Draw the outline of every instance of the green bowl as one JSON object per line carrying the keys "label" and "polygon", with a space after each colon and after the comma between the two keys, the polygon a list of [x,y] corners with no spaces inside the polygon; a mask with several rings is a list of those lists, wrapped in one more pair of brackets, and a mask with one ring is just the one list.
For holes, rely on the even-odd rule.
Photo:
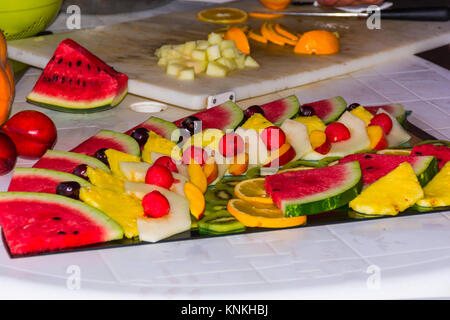
{"label": "green bowl", "polygon": [[21,39],[33,36],[42,31],[51,23],[59,11],[63,0],[4,0],[0,2],[0,30],[2,30],[7,40],[12,40]]}

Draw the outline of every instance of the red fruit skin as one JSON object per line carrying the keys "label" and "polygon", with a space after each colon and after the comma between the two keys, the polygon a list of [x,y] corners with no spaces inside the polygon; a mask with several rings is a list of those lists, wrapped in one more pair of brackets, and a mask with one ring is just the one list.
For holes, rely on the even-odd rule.
{"label": "red fruit skin", "polygon": [[154,162],[155,165],[159,165],[163,166],[167,168],[171,171],[177,173],[178,173],[178,169],[175,163],[171,157],[167,156],[163,156],[159,158]]}
{"label": "red fruit skin", "polygon": [[9,173],[14,167],[16,163],[17,157],[17,153],[16,148],[14,143],[10,137],[4,133],[0,132],[0,176]]}
{"label": "red fruit skin", "polygon": [[328,153],[330,151],[331,147],[331,143],[327,140],[325,143],[315,149],[315,151],[319,153],[324,155]]}
{"label": "red fruit skin", "polygon": [[206,161],[208,157],[208,155],[206,151],[202,148],[194,146],[191,146],[184,151],[182,157],[182,163],[186,165],[188,165],[191,163],[196,163],[202,166],[203,166]]}
{"label": "red fruit skin", "polygon": [[142,201],[143,210],[146,217],[155,218],[159,218],[164,216],[168,214],[170,210],[170,205],[166,197],[158,191],[155,190],[145,195]]}
{"label": "red fruit skin", "polygon": [[332,142],[337,142],[341,141],[348,140],[351,136],[349,129],[343,124],[338,122],[333,122],[328,125],[325,130],[325,133],[327,137],[327,141]]}
{"label": "red fruit skin", "polygon": [[171,171],[167,168],[163,166],[154,164],[148,170],[146,174],[145,181],[145,183],[159,186],[163,188],[170,189],[174,181]]}
{"label": "red fruit skin", "polygon": [[374,148],[373,150],[382,150],[387,148],[388,146],[388,142],[384,133],[382,137],[380,140]]}
{"label": "red fruit skin", "polygon": [[380,113],[380,114],[375,115],[371,120],[369,125],[376,125],[380,126],[385,134],[386,135],[388,135],[391,130],[393,125],[392,120],[388,115],[384,113]]}
{"label": "red fruit skin", "polygon": [[283,131],[279,128],[275,126],[271,126],[264,129],[261,133],[261,138],[262,140],[265,144],[267,149],[270,150],[276,150],[280,148],[285,142],[286,144],[286,136]]}
{"label": "red fruit skin", "polygon": [[11,138],[16,146],[17,154],[23,158],[34,159],[40,158],[47,150],[52,148],[56,141],[57,135],[56,127],[51,119],[41,112],[30,110],[25,110],[16,114],[5,123],[2,130]]}
{"label": "red fruit skin", "polygon": [[244,141],[241,136],[235,133],[227,133],[220,139],[219,144],[219,153],[226,157],[233,157],[237,155],[242,153],[244,150]]}

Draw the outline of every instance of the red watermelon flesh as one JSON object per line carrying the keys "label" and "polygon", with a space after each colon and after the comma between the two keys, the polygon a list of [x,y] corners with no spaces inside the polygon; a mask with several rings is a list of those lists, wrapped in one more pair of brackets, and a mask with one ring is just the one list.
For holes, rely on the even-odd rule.
{"label": "red watermelon flesh", "polygon": [[174,123],[161,119],[157,117],[152,116],[142,123],[125,132],[125,134],[130,135],[136,128],[140,128],[142,127],[147,129],[163,137],[163,138],[178,142],[179,136],[179,132],[178,128]]}
{"label": "red watermelon flesh", "polygon": [[117,223],[100,211],[81,202],[63,196],[40,193],[18,192],[1,192],[0,197],[0,221],[11,255],[20,255],[45,252],[88,245],[96,243],[123,238],[123,230]]}
{"label": "red watermelon flesh", "polygon": [[436,162],[432,157],[414,156],[389,155],[365,153],[359,153],[346,156],[339,160],[339,164],[348,163],[348,162],[357,161],[360,163],[363,179],[364,187],[368,186],[395,169],[399,165],[404,162],[410,163],[419,179],[421,185],[425,185],[437,172]]}
{"label": "red watermelon flesh", "polygon": [[374,115],[376,115],[379,109],[383,109],[397,119],[398,122],[402,124],[404,121],[406,117],[406,112],[402,104],[390,104],[388,105],[368,106],[364,106],[365,109]]}
{"label": "red watermelon flesh", "polygon": [[[244,115],[242,109],[234,103],[230,101],[228,101],[220,105],[211,108],[191,115],[196,117],[200,119],[202,123],[202,130],[211,129],[218,129],[224,131],[228,129],[234,129],[243,121]],[[180,127],[182,122],[185,118],[183,118],[173,122],[178,127]]]}
{"label": "red watermelon flesh", "polygon": [[89,156],[77,153],[61,151],[52,150],[48,150],[41,159],[38,160],[33,166],[33,168],[39,168],[65,172],[72,173],[75,168],[76,167],[81,164],[85,164],[89,166],[94,168],[98,168],[102,169],[106,171],[110,171],[108,167],[104,163],[97,159]]}
{"label": "red watermelon flesh", "polygon": [[89,112],[98,111],[112,107],[118,104],[126,94],[128,86],[128,77],[124,74],[116,71],[100,59],[71,39],[66,39],[60,43],[31,92],[26,98],[31,102],[49,108],[67,112]]}
{"label": "red watermelon flesh", "polygon": [[60,182],[69,181],[74,181],[79,183],[83,187],[91,185],[89,182],[75,175],[69,173],[51,170],[35,168],[24,168],[16,167],[9,185],[8,191],[12,192],[16,191],[25,192],[29,192],[50,193],[55,194],[57,186]]}
{"label": "red watermelon flesh", "polygon": [[339,118],[346,110],[347,105],[345,100],[339,96],[337,97],[311,102],[304,104],[305,105],[310,106],[315,110],[315,115],[321,119],[326,125],[330,123],[338,120]]}
{"label": "red watermelon flesh", "polygon": [[297,115],[300,105],[298,99],[295,95],[291,95],[291,96],[281,99],[266,104],[260,105],[264,112],[264,117],[275,125],[280,126],[284,120],[292,118]]}
{"label": "red watermelon flesh", "polygon": [[450,161],[450,148],[446,146],[442,145],[425,144],[423,145],[419,145],[414,147],[411,152],[411,155],[422,156],[430,155],[431,156],[435,156],[438,164],[439,170],[441,170],[444,165],[449,161]]}
{"label": "red watermelon flesh", "polygon": [[80,144],[76,147],[74,149],[70,150],[71,152],[84,154],[90,156],[94,156],[95,152],[100,149],[104,148],[108,149],[112,149],[134,155],[140,155],[140,149],[139,145],[136,140],[125,134],[108,130],[101,130],[96,134]]}

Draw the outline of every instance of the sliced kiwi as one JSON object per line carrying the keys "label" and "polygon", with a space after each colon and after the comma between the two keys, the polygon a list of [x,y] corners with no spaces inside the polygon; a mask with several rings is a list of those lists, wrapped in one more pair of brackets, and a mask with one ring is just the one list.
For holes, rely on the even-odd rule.
{"label": "sliced kiwi", "polygon": [[230,187],[234,189],[234,188],[237,184],[238,183],[247,178],[245,177],[247,176],[235,176],[231,177],[226,177],[219,181],[215,186],[218,187],[225,186]]}
{"label": "sliced kiwi", "polygon": [[195,217],[191,215],[191,230],[198,230],[198,221]]}
{"label": "sliced kiwi", "polygon": [[245,225],[236,219],[226,210],[219,210],[219,211],[208,213],[210,214],[206,215],[200,220],[198,222],[199,233],[203,235],[212,234],[218,234],[229,233],[240,232],[245,230]]}
{"label": "sliced kiwi", "polygon": [[216,184],[216,186],[206,191],[205,195],[205,199],[206,203],[213,205],[219,205],[226,206],[229,200],[233,198],[234,198],[234,188],[229,187],[225,186],[217,186]]}

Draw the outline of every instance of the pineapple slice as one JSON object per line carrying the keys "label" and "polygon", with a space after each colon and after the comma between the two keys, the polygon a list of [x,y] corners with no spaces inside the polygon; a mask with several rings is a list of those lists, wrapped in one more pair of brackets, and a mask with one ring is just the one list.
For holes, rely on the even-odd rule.
{"label": "pineapple slice", "polygon": [[122,179],[101,169],[97,169],[89,167],[87,169],[87,175],[91,183],[96,186],[113,191],[118,192],[124,192],[124,183]]}
{"label": "pineapple slice", "polygon": [[368,187],[359,195],[349,203],[350,207],[357,212],[368,215],[396,215],[413,205],[422,198],[424,194],[416,175],[412,167],[409,163],[406,162],[401,164],[395,169],[372,184]]}
{"label": "pineapple slice", "polygon": [[436,175],[424,188],[424,198],[419,200],[416,204],[423,207],[437,207],[450,206],[450,162],[447,162],[444,166]]}
{"label": "pineapple slice", "polygon": [[371,120],[374,116],[362,106],[359,106],[349,112],[351,113],[359,118],[365,122],[367,127],[369,125]]}
{"label": "pineapple slice", "polygon": [[325,131],[326,126],[322,120],[317,116],[313,115],[315,116],[307,116],[309,117],[304,116],[300,116],[293,119],[294,120],[304,124],[307,128],[308,130],[308,134],[312,134],[310,133],[315,130],[320,131]]}
{"label": "pineapple slice", "polygon": [[120,161],[137,162],[141,162],[141,158],[138,156],[133,155],[112,149],[106,149],[105,153],[107,157],[110,168],[113,174],[117,176],[117,177],[124,178],[124,176],[121,171],[119,165]]}

